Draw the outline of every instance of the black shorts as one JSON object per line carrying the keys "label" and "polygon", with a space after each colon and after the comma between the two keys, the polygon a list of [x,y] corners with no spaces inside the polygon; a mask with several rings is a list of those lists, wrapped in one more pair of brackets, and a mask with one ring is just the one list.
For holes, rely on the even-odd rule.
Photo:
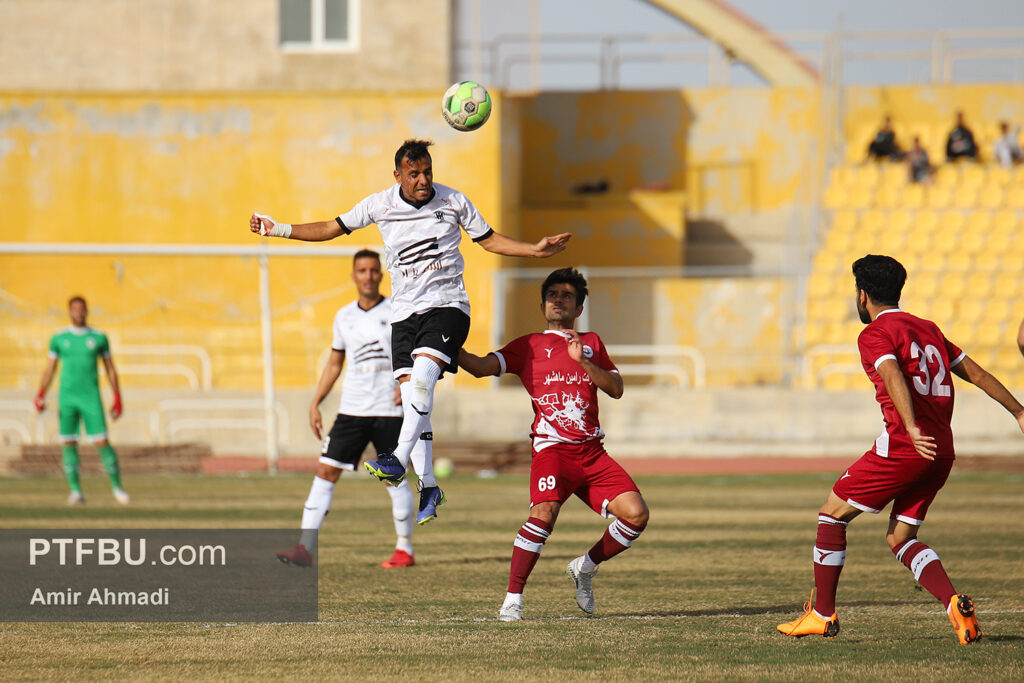
{"label": "black shorts", "polygon": [[413,356],[425,353],[440,359],[448,364],[442,370],[453,374],[457,372],[458,353],[467,338],[470,327],[470,317],[457,308],[446,307],[429,310],[421,314],[414,314],[403,320],[392,324],[392,354],[394,375],[396,379],[411,373],[413,364]]}
{"label": "black shorts", "polygon": [[324,439],[319,462],[341,469],[353,471],[360,460],[363,452],[371,441],[379,454],[392,451],[397,445],[403,417],[370,417],[339,414],[336,419],[329,433]]}

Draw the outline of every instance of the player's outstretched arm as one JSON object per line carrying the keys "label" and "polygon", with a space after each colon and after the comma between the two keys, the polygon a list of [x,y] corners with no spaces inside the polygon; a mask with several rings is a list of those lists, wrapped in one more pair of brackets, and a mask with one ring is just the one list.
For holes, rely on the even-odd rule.
{"label": "player's outstretched arm", "polygon": [[964,356],[963,360],[952,368],[952,372],[962,379],[975,385],[1000,404],[1017,419],[1020,428],[1024,433],[1024,407],[1006,388],[999,380],[985,370],[968,356]]}
{"label": "player's outstretched arm", "polygon": [[331,353],[320,377],[317,386],[309,411],[310,426],[317,439],[322,439],[323,424],[319,406],[322,401],[330,392],[341,373],[345,357],[345,352],[332,349]]}
{"label": "player's outstretched arm", "polygon": [[478,243],[487,251],[501,255],[523,257],[545,258],[561,252],[566,248],[566,244],[571,237],[571,233],[563,233],[558,235],[545,237],[535,243],[525,242],[508,237],[494,231],[490,236]]}
{"label": "player's outstretched arm", "polygon": [[37,411],[42,412],[45,408],[45,398],[48,388],[52,381],[57,365],[58,359],[55,357],[50,357],[44,370],[39,389],[33,403]]}
{"label": "player's outstretched arm", "polygon": [[906,381],[896,361],[892,359],[887,359],[878,366],[877,370],[885,385],[887,391],[905,427],[918,454],[925,459],[933,460],[936,453],[934,437],[922,434],[916,423],[912,401]]}
{"label": "player's outstretched arm", "polygon": [[622,398],[624,390],[624,383],[620,373],[605,370],[584,356],[582,343],[577,332],[573,330],[565,330],[569,337],[567,341],[569,357],[581,365],[596,386],[614,399]]}
{"label": "player's outstretched arm", "polygon": [[501,370],[500,363],[497,357],[493,354],[489,354],[484,357],[480,357],[461,349],[459,353],[458,364],[461,368],[468,372],[475,377],[498,376]]}
{"label": "player's outstretched arm", "polygon": [[1018,347],[1023,357],[1024,355],[1024,320],[1022,320],[1020,326],[1018,330],[1018,335],[1017,339]]}
{"label": "player's outstretched arm", "polygon": [[250,218],[250,231],[264,236],[281,237],[311,242],[326,241],[337,237],[345,232],[343,225],[339,221],[334,220],[292,225],[278,222],[266,214],[254,213]]}

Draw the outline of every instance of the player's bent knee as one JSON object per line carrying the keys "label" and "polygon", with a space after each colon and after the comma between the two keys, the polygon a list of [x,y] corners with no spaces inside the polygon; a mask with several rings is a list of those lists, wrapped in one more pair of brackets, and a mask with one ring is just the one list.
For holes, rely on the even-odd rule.
{"label": "player's bent knee", "polygon": [[556,501],[539,503],[531,507],[530,515],[539,519],[549,524],[553,524],[557,518],[560,506]]}
{"label": "player's bent knee", "polygon": [[342,470],[324,463],[319,463],[315,475],[316,477],[335,483],[339,480]]}

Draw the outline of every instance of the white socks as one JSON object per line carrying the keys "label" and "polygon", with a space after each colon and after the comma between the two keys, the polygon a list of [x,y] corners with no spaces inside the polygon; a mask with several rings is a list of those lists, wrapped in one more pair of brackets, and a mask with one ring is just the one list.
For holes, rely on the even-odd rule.
{"label": "white socks", "polygon": [[[410,380],[401,384],[401,391],[404,414],[403,422],[395,455],[404,467],[408,468],[411,454],[422,432],[429,431],[429,424],[433,403],[434,388],[441,374],[441,367],[434,361],[421,355],[414,360]],[[414,471],[422,478],[426,473],[433,479],[432,462],[426,462],[421,466],[431,468],[427,470],[416,469],[418,463],[413,462]]]}
{"label": "white socks", "polygon": [[423,487],[433,487],[438,485],[433,471],[432,454],[433,435],[431,423],[429,417],[420,421],[423,429],[410,457],[414,471],[420,473],[420,480]]}
{"label": "white socks", "polygon": [[411,538],[414,525],[414,499],[412,491],[406,480],[398,486],[391,486],[385,487],[390,495],[392,503],[392,509],[395,529],[398,539],[396,548],[402,550],[412,555],[413,553]]}
{"label": "white socks", "polygon": [[596,565],[590,557],[589,553],[585,553],[581,562],[579,569],[580,572],[589,574],[593,573],[596,569]]}
{"label": "white socks", "polygon": [[503,604],[503,608],[507,607],[511,605],[515,605],[522,606],[522,593],[507,593]]}
{"label": "white socks", "polygon": [[317,532],[321,527],[325,517],[330,510],[335,484],[319,477],[315,477],[304,507],[302,518],[302,535],[300,541],[311,553],[315,549]]}

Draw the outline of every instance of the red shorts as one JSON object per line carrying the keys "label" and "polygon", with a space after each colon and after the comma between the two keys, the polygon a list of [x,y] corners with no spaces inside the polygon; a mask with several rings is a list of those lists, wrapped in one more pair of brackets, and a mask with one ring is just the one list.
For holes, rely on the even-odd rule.
{"label": "red shorts", "polygon": [[556,501],[561,504],[574,494],[595,511],[605,517],[611,517],[607,511],[607,505],[619,495],[626,492],[640,492],[629,474],[605,451],[602,442],[596,440],[580,444],[555,444],[532,454],[530,485],[531,506],[544,502]]}
{"label": "red shorts", "polygon": [[953,464],[953,458],[937,459],[933,461],[918,457],[902,458],[886,458],[869,451],[848,468],[835,483],[833,491],[838,497],[862,511],[878,514],[890,501],[894,503],[889,517],[913,525],[921,525],[930,505],[946,481]]}

